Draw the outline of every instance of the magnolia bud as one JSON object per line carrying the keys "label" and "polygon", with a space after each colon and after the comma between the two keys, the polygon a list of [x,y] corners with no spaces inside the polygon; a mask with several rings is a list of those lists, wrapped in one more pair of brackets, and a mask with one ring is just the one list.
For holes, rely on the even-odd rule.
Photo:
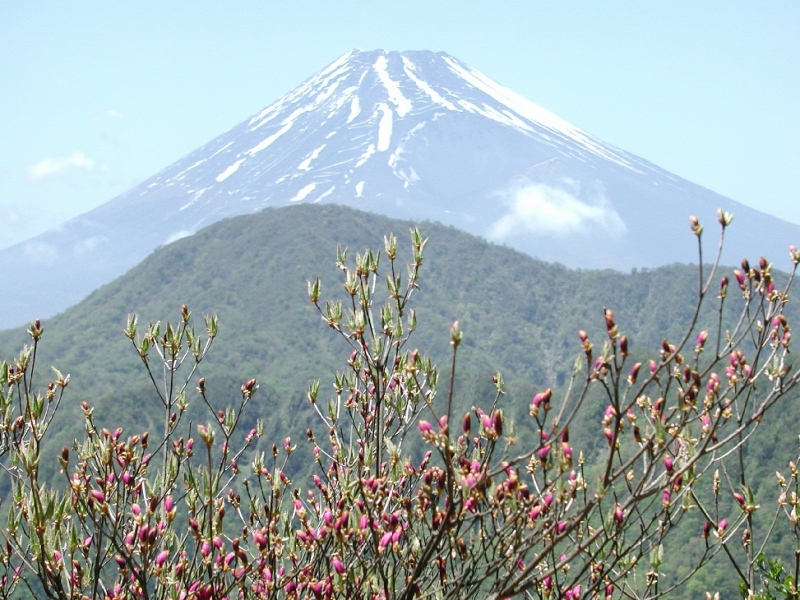
{"label": "magnolia bud", "polygon": [[471,415],[468,413],[466,413],[462,421],[462,431],[465,435],[469,435],[471,431]]}

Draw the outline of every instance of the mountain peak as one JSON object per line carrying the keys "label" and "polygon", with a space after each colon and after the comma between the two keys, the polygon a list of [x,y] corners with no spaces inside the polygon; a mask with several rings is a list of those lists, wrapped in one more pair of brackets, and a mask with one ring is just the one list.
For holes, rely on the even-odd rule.
{"label": "mountain peak", "polygon": [[[297,203],[332,202],[397,218],[440,221],[543,259],[575,267],[628,269],[696,259],[695,245],[674,239],[686,229],[686,216],[694,214],[710,223],[718,206],[746,218],[748,231],[727,233],[731,263],[756,252],[777,256],[799,239],[798,228],[723,198],[602,141],[444,52],[417,51],[351,50],[249,118],[122,195],[58,229],[4,251],[9,278],[18,288],[0,308],[0,326],[16,325],[34,316],[45,317],[78,301],[91,290],[123,273],[152,251],[224,218]],[[59,294],[42,294],[40,281],[48,281]]]}
{"label": "mountain peak", "polygon": [[[417,51],[353,50],[343,55],[242,124],[155,177],[148,187],[177,186],[187,191],[181,211],[200,203],[215,203],[216,209],[210,216],[214,220],[219,212],[238,215],[240,207],[227,208],[229,201],[238,205],[242,197],[254,209],[278,204],[340,198],[358,201],[379,172],[401,205],[405,191],[422,181],[418,167],[405,164],[404,154],[412,147],[428,145],[432,130],[453,132],[471,120],[473,128],[484,129],[499,126],[510,136],[527,138],[550,148],[549,155],[587,162],[600,159],[639,173],[647,167],[641,161],[598,140],[573,125],[515,93],[444,52]],[[205,210],[192,229],[209,222]],[[474,178],[465,172],[465,183],[471,185]],[[413,217],[418,214],[409,212],[397,216]]]}

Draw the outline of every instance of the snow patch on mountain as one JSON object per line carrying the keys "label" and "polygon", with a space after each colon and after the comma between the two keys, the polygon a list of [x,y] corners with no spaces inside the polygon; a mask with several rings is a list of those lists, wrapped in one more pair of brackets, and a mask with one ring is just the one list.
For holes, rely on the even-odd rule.
{"label": "snow patch on mountain", "polygon": [[388,62],[385,55],[380,55],[376,60],[373,66],[380,80],[387,92],[389,99],[396,106],[398,117],[402,118],[411,110],[412,106],[411,102],[403,95],[397,82],[391,79],[387,71],[387,66]]}
{"label": "snow patch on mountain", "polygon": [[317,203],[321,201],[335,191],[336,186],[331,186],[329,189],[324,192],[313,201],[313,203]]}
{"label": "snow patch on mountain", "polygon": [[371,143],[362,154],[359,158],[355,165],[356,168],[360,167],[366,163],[372,155],[376,152],[376,145]]}
{"label": "snow patch on mountain", "polygon": [[393,112],[389,106],[381,102],[378,106],[378,110],[383,113],[379,121],[377,150],[382,152],[387,151],[391,143],[392,127],[392,118]]}
{"label": "snow patch on mountain", "polygon": [[253,156],[267,148],[284,134],[289,131],[294,123],[294,120],[287,120],[280,130],[264,139],[260,143],[246,151],[246,154]]}
{"label": "snow patch on mountain", "polygon": [[403,56],[404,71],[411,81],[415,83],[417,87],[431,99],[435,103],[442,106],[451,111],[456,111],[458,110],[456,106],[442,96],[423,80],[419,78],[415,75],[416,65],[408,58]]}
{"label": "snow patch on mountain", "polygon": [[407,134],[403,138],[389,158],[387,164],[394,169],[398,164],[405,149],[405,144],[419,131],[425,126],[426,122],[422,121],[409,130]]}
{"label": "snow patch on mountain", "polygon": [[291,198],[290,202],[299,202],[305,199],[316,187],[316,183],[310,183],[305,186],[299,190],[295,196]]}
{"label": "snow patch on mountain", "polygon": [[197,167],[206,162],[207,158],[202,158],[196,162],[180,172],[176,175],[166,180],[167,184],[168,183],[175,180],[180,180],[184,179],[186,174]]}
{"label": "snow patch on mountain", "polygon": [[352,98],[351,103],[350,113],[349,114],[346,122],[349,124],[360,114],[361,110],[360,105],[359,98],[357,95]]}
{"label": "snow patch on mountain", "polygon": [[239,159],[234,163],[226,168],[223,172],[218,175],[215,179],[219,184],[224,181],[237,171],[240,166],[244,163],[246,159]]}
{"label": "snow patch on mountain", "polygon": [[323,149],[327,146],[324,144],[316,148],[298,165],[297,169],[304,171],[311,171],[311,163],[318,158]]}
{"label": "snow patch on mountain", "polygon": [[[593,139],[583,131],[572,124],[499,84],[480,72],[467,68],[451,57],[445,55],[444,60],[448,65],[451,71],[476,88],[482,91],[497,101],[510,108],[519,115],[539,125],[568,138],[577,143],[592,153],[636,172],[640,172],[626,159],[603,144]],[[490,113],[485,115],[502,122],[495,114]],[[530,130],[529,126],[523,124],[524,129]],[[506,116],[510,118],[511,114],[506,112]]]}

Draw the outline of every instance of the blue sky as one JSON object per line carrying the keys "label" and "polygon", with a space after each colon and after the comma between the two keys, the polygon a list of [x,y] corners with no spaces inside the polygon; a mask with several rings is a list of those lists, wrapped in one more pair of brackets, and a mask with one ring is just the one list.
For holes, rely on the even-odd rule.
{"label": "blue sky", "polygon": [[794,1],[548,2],[285,2],[228,1],[153,2],[0,0],[0,182],[1,248],[38,233],[113,198],[219,134],[241,122],[350,49],[424,49],[447,52],[594,135],[692,181],[788,221],[800,222],[800,3]]}

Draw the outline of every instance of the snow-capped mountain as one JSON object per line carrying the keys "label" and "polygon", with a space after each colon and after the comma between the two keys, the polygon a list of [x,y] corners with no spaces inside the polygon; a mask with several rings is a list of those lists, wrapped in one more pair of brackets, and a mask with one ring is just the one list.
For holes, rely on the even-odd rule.
{"label": "snow-capped mountain", "polygon": [[762,253],[782,261],[789,243],[800,242],[800,228],[751,209],[677,177],[640,158],[605,143],[497,83],[445,53],[419,52],[351,51],[249,119],[124,194],[50,232],[0,252],[14,290],[0,301],[0,328],[57,313],[130,268],[160,245],[168,244],[222,218],[300,202],[334,202],[400,218],[439,220],[541,258],[577,267],[625,269],[696,260],[696,250],[687,226],[689,214],[696,214],[711,227],[718,206],[735,213],[737,222],[728,239],[727,262]]}

